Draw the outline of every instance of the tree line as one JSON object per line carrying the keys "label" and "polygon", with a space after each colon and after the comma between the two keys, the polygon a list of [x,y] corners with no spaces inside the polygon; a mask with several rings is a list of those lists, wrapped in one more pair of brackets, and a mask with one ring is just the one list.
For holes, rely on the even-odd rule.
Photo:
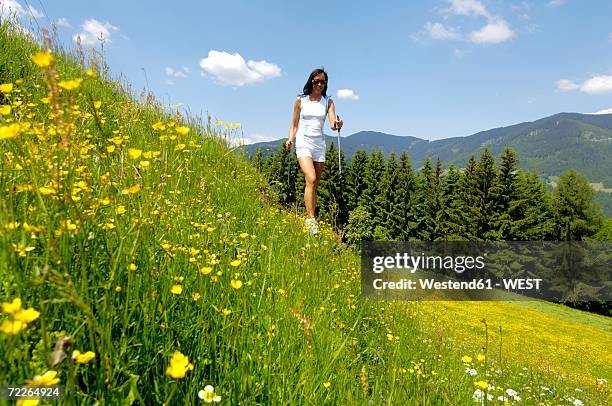
{"label": "tree line", "polygon": [[[350,245],[358,245],[361,240],[406,241],[576,241],[609,235],[610,221],[604,223],[603,209],[594,202],[595,192],[584,175],[573,169],[561,175],[557,184],[551,192],[535,172],[526,172],[519,168],[516,152],[507,146],[497,161],[487,148],[478,158],[472,155],[463,169],[452,165],[445,169],[438,158],[434,163],[426,157],[420,168],[415,169],[407,153],[403,152],[398,158],[392,151],[387,160],[381,151],[375,150],[369,154],[364,150],[356,151],[347,165],[343,150],[340,155],[341,173],[338,164],[337,146],[332,142],[327,147],[325,168],[318,188],[317,217],[330,222]],[[276,192],[280,203],[286,206],[303,206],[304,179],[295,155],[287,151],[281,143],[278,151],[273,151],[266,158],[260,148],[252,158],[254,164],[266,177]]]}

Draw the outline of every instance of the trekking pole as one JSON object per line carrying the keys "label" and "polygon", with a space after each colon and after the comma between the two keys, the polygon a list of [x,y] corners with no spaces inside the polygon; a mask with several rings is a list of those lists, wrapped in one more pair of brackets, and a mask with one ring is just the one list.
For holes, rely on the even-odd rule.
{"label": "trekking pole", "polygon": [[[337,129],[338,139],[338,158],[339,168],[339,172],[340,178],[342,173],[341,162],[341,157],[340,138],[340,128]],[[341,120],[340,119],[339,115],[337,115],[337,121]]]}

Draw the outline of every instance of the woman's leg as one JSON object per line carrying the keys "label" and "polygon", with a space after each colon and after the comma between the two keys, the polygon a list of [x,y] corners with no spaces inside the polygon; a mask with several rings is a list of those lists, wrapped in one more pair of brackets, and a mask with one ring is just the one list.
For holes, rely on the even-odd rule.
{"label": "woman's leg", "polygon": [[311,157],[306,156],[298,159],[302,172],[304,173],[305,181],[304,201],[306,206],[307,216],[311,218],[314,217],[314,212],[316,201],[316,196],[317,174],[315,169],[315,165]]}
{"label": "woman's leg", "polygon": [[324,162],[313,162],[314,166],[316,177],[314,188],[313,214],[314,216],[314,209],[316,206],[317,199],[318,193],[318,186],[320,181],[324,166]]}

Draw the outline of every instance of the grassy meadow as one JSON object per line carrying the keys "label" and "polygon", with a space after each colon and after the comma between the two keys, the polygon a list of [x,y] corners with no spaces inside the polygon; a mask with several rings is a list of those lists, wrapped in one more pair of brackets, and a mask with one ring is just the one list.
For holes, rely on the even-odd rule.
{"label": "grassy meadow", "polygon": [[360,298],[360,258],[327,226],[314,238],[305,233],[302,216],[280,209],[265,180],[226,140],[240,129],[239,124],[215,122],[212,118],[186,117],[166,107],[146,93],[136,97],[126,84],[113,79],[102,61],[52,45],[50,53],[4,22],[0,28],[0,262],[0,385],[65,384],[64,404],[192,404],[203,402],[226,404],[536,404],[610,404],[611,326],[609,318],[546,303],[464,302],[374,302]]}

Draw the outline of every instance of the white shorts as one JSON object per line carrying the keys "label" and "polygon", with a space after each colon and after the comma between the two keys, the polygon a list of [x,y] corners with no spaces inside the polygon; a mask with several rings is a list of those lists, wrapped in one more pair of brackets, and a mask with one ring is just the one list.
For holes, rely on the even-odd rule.
{"label": "white shorts", "polygon": [[298,136],[296,139],[296,154],[298,159],[304,157],[311,157],[313,160],[313,162],[325,162],[325,158],[326,146],[324,138],[320,137]]}

